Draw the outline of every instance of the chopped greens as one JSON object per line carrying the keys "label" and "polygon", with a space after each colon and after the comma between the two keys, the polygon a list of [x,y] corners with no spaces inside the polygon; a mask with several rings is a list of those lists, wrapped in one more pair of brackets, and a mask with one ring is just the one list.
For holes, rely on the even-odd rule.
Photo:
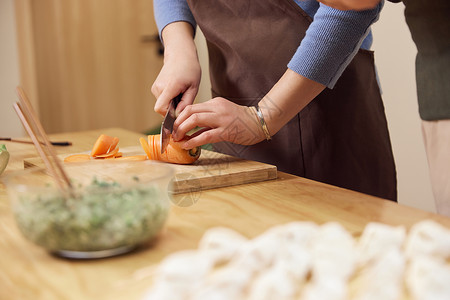
{"label": "chopped greens", "polygon": [[14,207],[14,211],[18,225],[24,235],[37,244],[51,251],[63,250],[76,251],[98,251],[140,244],[153,238],[162,228],[168,215],[169,205],[166,197],[158,186],[140,184],[128,189],[121,187],[120,183],[101,181],[94,177],[91,183],[74,197],[63,197],[60,193],[23,194]]}
{"label": "chopped greens", "polygon": [[3,144],[0,144],[0,174],[2,174],[6,167],[8,163],[10,155],[6,148],[7,147]]}

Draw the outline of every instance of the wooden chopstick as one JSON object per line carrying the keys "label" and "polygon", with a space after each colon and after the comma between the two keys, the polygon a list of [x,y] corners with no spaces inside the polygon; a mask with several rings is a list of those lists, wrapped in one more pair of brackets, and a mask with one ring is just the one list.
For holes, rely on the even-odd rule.
{"label": "wooden chopstick", "polygon": [[[17,87],[16,89],[20,102],[13,105],[21,121],[33,142],[39,154],[45,163],[46,167],[57,183],[61,190],[66,191],[67,187],[71,189],[72,187],[71,183],[58,158],[55,151],[44,130],[42,125],[36,115],[24,91],[21,87]],[[41,137],[42,141],[38,138]]]}
{"label": "wooden chopstick", "polygon": [[[0,137],[0,141],[6,141],[19,143],[34,144],[33,141],[21,140],[16,139],[8,137]],[[50,143],[54,146],[71,146],[72,144],[71,142],[67,141],[55,142],[51,141]],[[40,143],[43,144],[43,142]]]}
{"label": "wooden chopstick", "polygon": [[38,140],[27,120],[21,109],[18,104],[19,103],[14,103],[13,106],[21,121],[25,129],[30,136],[36,148],[36,149],[44,162],[45,165],[50,174],[55,180],[59,187],[62,191],[65,191],[65,188],[59,177],[56,172],[52,164],[48,158],[41,144]]}

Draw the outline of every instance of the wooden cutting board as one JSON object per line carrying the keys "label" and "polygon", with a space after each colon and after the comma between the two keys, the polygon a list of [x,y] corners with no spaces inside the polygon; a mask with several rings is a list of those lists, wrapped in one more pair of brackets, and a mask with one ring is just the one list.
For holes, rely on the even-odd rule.
{"label": "wooden cutting board", "polygon": [[[277,170],[276,166],[258,162],[246,160],[215,152],[206,150],[202,150],[200,158],[193,165],[184,165],[170,164],[175,170],[175,175],[173,181],[173,193],[183,193],[202,190],[236,185],[263,181],[277,178]],[[145,155],[141,147],[137,146],[121,148],[120,149],[124,156],[137,155]],[[24,167],[45,166],[39,157],[24,159]],[[58,155],[62,160],[68,155]]]}

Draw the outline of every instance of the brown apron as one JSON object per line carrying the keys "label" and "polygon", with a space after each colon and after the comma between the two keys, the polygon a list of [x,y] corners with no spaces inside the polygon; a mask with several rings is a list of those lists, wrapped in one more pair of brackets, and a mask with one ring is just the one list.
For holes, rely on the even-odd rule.
{"label": "brown apron", "polygon": [[[364,50],[360,50],[342,75],[333,89],[326,89],[275,135],[271,141],[264,141],[251,146],[245,146],[224,142],[213,145],[217,151],[244,158],[276,165],[282,171],[326,183],[392,200],[397,200],[395,167],[383,105],[375,75],[373,52]],[[241,105],[256,105],[267,93],[285,72],[287,64],[295,53],[311,22],[311,18],[292,0],[228,1],[187,0],[190,8],[207,41],[210,60],[210,71],[213,97],[220,96]],[[274,104],[271,113],[281,113]]]}

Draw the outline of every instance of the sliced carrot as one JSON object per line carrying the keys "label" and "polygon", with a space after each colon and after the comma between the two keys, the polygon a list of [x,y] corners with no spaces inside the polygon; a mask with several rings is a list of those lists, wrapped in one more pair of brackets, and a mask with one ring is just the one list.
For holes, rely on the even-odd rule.
{"label": "sliced carrot", "polygon": [[108,152],[113,150],[117,148],[118,150],[117,144],[118,146],[119,140],[119,138],[115,137],[114,137],[109,149]]}
{"label": "sliced carrot", "polygon": [[145,139],[141,137],[142,138],[139,138],[140,143],[142,147],[147,155],[148,159],[152,159],[152,156],[149,145]]}
{"label": "sliced carrot", "polygon": [[93,156],[96,158],[107,158],[111,157],[115,158],[114,157],[118,152],[119,148],[117,146],[114,150],[110,151],[109,152],[105,154]]}
{"label": "sliced carrot", "polygon": [[158,160],[159,160],[159,156],[158,155],[155,151],[153,139],[154,137],[153,135],[149,135],[148,137],[148,141],[149,149],[151,154],[151,158],[149,159]]}
{"label": "sliced carrot", "polygon": [[117,152],[114,156],[115,158],[119,158],[123,156],[123,153],[121,152]]}
{"label": "sliced carrot", "polygon": [[73,155],[67,156],[64,160],[64,162],[76,162],[87,161],[91,159],[90,155],[88,154],[75,154]]}
{"label": "sliced carrot", "polygon": [[190,164],[196,161],[198,158],[200,154],[200,148],[196,149],[196,151],[195,155],[192,155],[193,151],[184,149],[182,147],[183,142],[176,142],[171,139],[164,154],[165,154],[165,161],[180,164]]}
{"label": "sliced carrot", "polygon": [[200,154],[200,148],[193,150],[186,150],[181,147],[182,142],[175,142],[170,135],[169,143],[165,151],[161,155],[160,151],[161,147],[160,142],[160,135],[148,135],[148,144],[141,140],[141,144],[144,147],[148,147],[148,149],[144,148],[144,151],[150,151],[151,155],[150,154],[149,159],[159,160],[172,163],[181,164],[190,164],[196,161]]}
{"label": "sliced carrot", "polygon": [[122,160],[139,161],[146,160],[147,158],[147,156],[145,155],[134,155],[130,156],[125,156],[116,158],[116,160]]}
{"label": "sliced carrot", "polygon": [[119,139],[117,137],[113,137],[102,134],[101,134],[94,145],[94,146],[91,152],[91,156],[94,157],[96,156],[105,154],[116,148]]}
{"label": "sliced carrot", "polygon": [[153,158],[154,156],[156,160],[161,160],[160,146],[159,141],[160,141],[159,138],[160,135],[152,135],[151,138],[151,143],[149,143],[151,147],[153,150]]}

